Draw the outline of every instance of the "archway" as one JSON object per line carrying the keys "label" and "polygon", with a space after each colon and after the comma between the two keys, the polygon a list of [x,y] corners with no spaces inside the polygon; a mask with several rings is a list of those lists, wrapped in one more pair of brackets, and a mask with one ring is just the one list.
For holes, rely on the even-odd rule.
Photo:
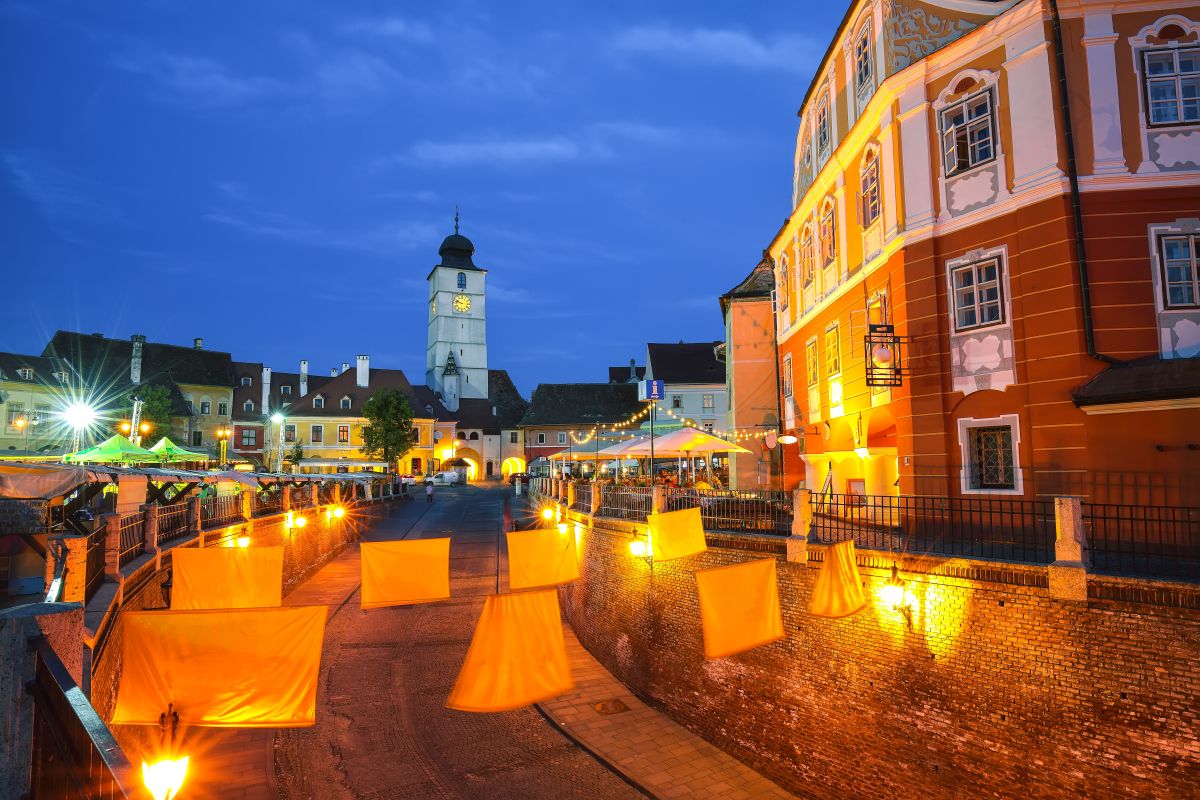
{"label": "archway", "polygon": [[455,454],[456,458],[466,462],[466,480],[471,481],[478,480],[482,474],[482,466],[483,460],[480,454],[472,448],[460,446],[456,450]]}
{"label": "archway", "polygon": [[505,480],[515,473],[523,473],[527,471],[526,461],[522,458],[518,457],[509,457],[502,462],[501,469],[501,475]]}

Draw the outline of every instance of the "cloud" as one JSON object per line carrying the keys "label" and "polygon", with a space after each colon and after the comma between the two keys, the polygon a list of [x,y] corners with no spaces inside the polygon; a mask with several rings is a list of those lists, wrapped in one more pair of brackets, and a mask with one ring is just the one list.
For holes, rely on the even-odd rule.
{"label": "cloud", "polygon": [[224,64],[212,59],[160,52],[148,54],[124,54],[114,58],[113,63],[118,69],[140,76],[152,82],[165,92],[162,99],[208,108],[227,107],[250,104],[267,99],[292,96],[296,93],[294,88],[285,82],[266,76],[236,74]]}
{"label": "cloud", "polygon": [[676,141],[678,136],[674,129],[640,123],[608,122],[591,125],[575,133],[520,137],[488,137],[450,141],[422,141],[414,144],[407,152],[375,160],[374,166],[381,168],[402,164],[425,166],[477,166],[547,165],[583,161],[605,160],[615,157],[622,143],[661,144]]}
{"label": "cloud", "polygon": [[8,151],[0,156],[9,181],[17,191],[33,204],[44,219],[53,225],[82,222],[103,223],[124,223],[121,212],[113,206],[93,199],[83,180],[59,167],[40,153],[29,151]]}
{"label": "cloud", "polygon": [[617,34],[611,41],[611,47],[618,53],[651,57],[674,62],[735,67],[756,70],[775,70],[800,73],[811,69],[815,57],[823,51],[820,45],[811,38],[789,34],[765,40],[739,30],[700,28],[682,28],[663,25],[633,27]]}
{"label": "cloud", "polygon": [[237,208],[217,207],[203,215],[206,220],[232,229],[251,237],[269,239],[299,246],[316,246],[386,255],[428,246],[437,241],[438,231],[432,224],[416,221],[391,221],[356,230],[335,230],[281,213],[250,207]]}
{"label": "cloud", "polygon": [[395,17],[376,19],[363,19],[348,23],[340,27],[340,31],[345,34],[393,39],[422,43],[432,42],[434,38],[432,29],[426,23]]}

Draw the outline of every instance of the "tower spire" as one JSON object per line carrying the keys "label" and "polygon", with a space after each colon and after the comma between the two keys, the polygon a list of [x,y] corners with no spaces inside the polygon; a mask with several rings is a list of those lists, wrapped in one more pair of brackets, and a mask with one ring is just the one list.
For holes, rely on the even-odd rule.
{"label": "tower spire", "polygon": [[456,203],[455,220],[455,235],[459,234],[459,208]]}

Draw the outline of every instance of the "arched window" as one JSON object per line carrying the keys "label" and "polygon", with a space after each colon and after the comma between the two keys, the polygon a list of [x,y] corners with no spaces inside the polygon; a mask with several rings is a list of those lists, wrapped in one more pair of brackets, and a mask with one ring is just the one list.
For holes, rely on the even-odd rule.
{"label": "arched window", "polygon": [[461,440],[466,440],[466,433],[461,431],[460,430],[457,434],[457,438]]}
{"label": "arched window", "polygon": [[246,412],[253,412],[255,405],[253,400],[246,399],[243,404],[243,410]]}
{"label": "arched window", "polygon": [[313,407],[316,409],[323,409],[325,406],[325,402],[323,396],[318,395],[313,398]]}
{"label": "arched window", "polygon": [[247,387],[252,385],[252,381],[251,377],[247,376],[243,376],[241,379],[241,386]]}
{"label": "arched window", "polygon": [[478,440],[479,438],[479,433],[476,431],[472,431],[469,436],[470,441],[471,440]]}
{"label": "arched window", "polygon": [[778,291],[778,302],[780,309],[785,309],[788,307],[790,294],[790,264],[786,252],[780,258],[777,281]]}
{"label": "arched window", "polygon": [[873,63],[871,49],[871,28],[869,22],[863,26],[857,37],[854,47],[854,61],[855,83],[857,93],[861,97],[870,90],[873,79]]}
{"label": "arched window", "polygon": [[860,211],[861,223],[864,228],[871,226],[879,217],[881,212],[881,205],[879,181],[879,165],[877,153],[873,150],[869,150],[864,160],[860,174],[861,183],[860,202]]}
{"label": "arched window", "polygon": [[827,92],[820,100],[817,108],[814,127],[817,151],[819,158],[823,160],[830,153],[831,137],[829,96]]}
{"label": "arched window", "polygon": [[352,406],[352,401],[350,397],[344,395],[340,402],[340,407],[343,409],[350,409]]}
{"label": "arched window", "polygon": [[815,257],[812,224],[805,226],[801,237],[800,252],[800,268],[803,282],[806,287],[813,283],[815,275]]}
{"label": "arched window", "polygon": [[832,198],[826,200],[822,208],[819,224],[820,261],[823,267],[827,267],[836,260],[836,225],[835,204]]}
{"label": "arched window", "polygon": [[1164,19],[1167,23],[1158,28],[1154,41],[1147,49],[1140,51],[1144,93],[1148,106],[1147,110],[1148,124],[1152,126],[1189,124],[1200,122],[1200,50],[1194,42],[1188,43],[1189,32],[1183,26],[1195,30],[1196,24],[1173,16]]}
{"label": "arched window", "polygon": [[466,277],[465,272],[459,272],[457,275],[457,288],[461,290],[466,290]]}

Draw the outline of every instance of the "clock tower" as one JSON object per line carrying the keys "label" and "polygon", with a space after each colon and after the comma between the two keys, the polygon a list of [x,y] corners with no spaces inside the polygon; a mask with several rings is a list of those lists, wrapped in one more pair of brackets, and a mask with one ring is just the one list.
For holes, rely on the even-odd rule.
{"label": "clock tower", "polygon": [[459,233],[459,219],[456,211],[454,233],[446,238],[439,249],[441,262],[433,267],[427,278],[429,289],[429,315],[426,366],[426,385],[440,395],[445,406],[452,411],[457,411],[462,398],[488,398],[485,285],[486,271],[473,264],[474,247],[471,241]]}

